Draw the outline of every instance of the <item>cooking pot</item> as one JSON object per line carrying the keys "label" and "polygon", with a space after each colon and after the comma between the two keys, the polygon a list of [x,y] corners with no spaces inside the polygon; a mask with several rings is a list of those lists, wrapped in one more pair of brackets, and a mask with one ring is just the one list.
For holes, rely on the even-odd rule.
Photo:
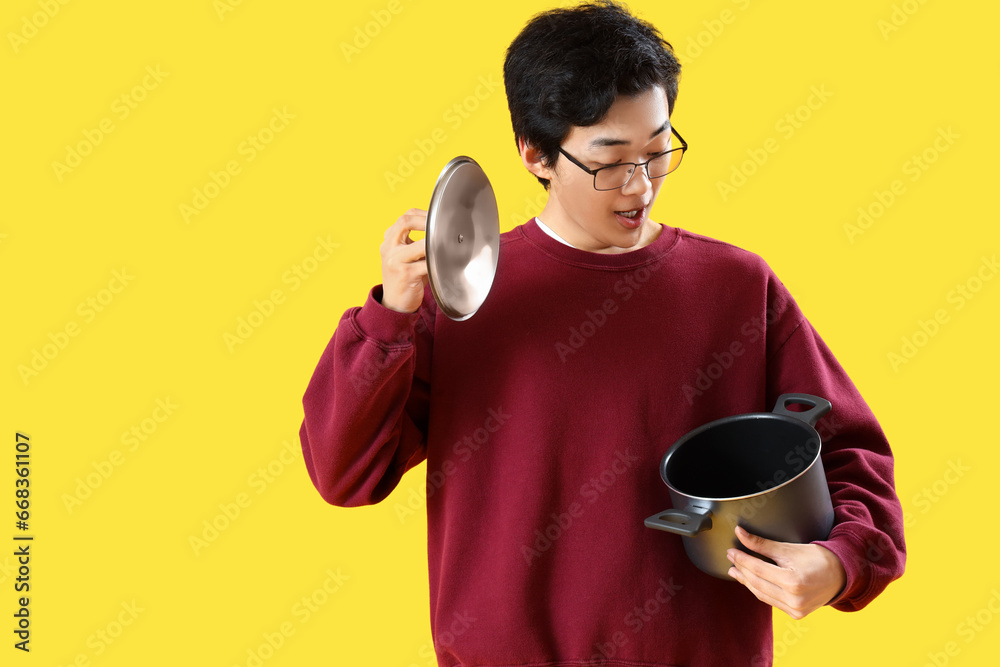
{"label": "cooking pot", "polygon": [[[661,460],[660,474],[669,491],[674,508],[645,519],[645,526],[681,535],[688,558],[702,571],[722,579],[731,579],[727,573],[731,565],[726,555],[727,549],[735,547],[750,553],[736,538],[734,529],[737,524],[756,536],[783,542],[806,543],[827,538],[833,526],[834,513],[820,453],[822,440],[814,427],[818,419],[832,409],[832,404],[825,399],[806,394],[784,394],[779,397],[773,411],[732,416],[713,421],[692,431],[673,444]],[[794,404],[809,406],[806,411],[792,411],[787,407]]]}

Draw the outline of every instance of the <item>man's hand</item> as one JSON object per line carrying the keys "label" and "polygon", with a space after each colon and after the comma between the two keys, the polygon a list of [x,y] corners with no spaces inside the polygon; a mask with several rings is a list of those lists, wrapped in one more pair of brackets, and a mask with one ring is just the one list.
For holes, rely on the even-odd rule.
{"label": "man's hand", "polygon": [[773,565],[735,548],[727,550],[727,556],[733,564],[728,574],[745,586],[760,600],[783,611],[795,620],[800,619],[831,601],[846,585],[846,573],[839,559],[827,549],[818,545],[777,542],[753,535],[738,526],[735,533],[740,542],[748,548],[775,561]]}
{"label": "man's hand", "polygon": [[426,231],[427,210],[410,209],[395,222],[385,233],[383,242],[380,247],[382,262],[383,289],[382,304],[392,310],[409,313],[415,312],[420,306],[428,279],[425,246],[425,239],[411,240],[408,234],[413,231]]}

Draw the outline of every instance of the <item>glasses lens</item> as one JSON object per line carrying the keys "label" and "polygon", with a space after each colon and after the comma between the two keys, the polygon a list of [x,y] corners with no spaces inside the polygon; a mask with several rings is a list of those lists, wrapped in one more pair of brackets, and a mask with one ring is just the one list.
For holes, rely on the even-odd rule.
{"label": "glasses lens", "polygon": [[683,149],[676,149],[656,158],[649,162],[648,167],[648,171],[650,179],[660,178],[674,171],[679,165],[681,161],[683,153]]}
{"label": "glasses lens", "polygon": [[635,168],[634,165],[628,164],[621,165],[610,167],[600,169],[595,176],[595,188],[599,190],[612,190],[622,187],[629,179]]}

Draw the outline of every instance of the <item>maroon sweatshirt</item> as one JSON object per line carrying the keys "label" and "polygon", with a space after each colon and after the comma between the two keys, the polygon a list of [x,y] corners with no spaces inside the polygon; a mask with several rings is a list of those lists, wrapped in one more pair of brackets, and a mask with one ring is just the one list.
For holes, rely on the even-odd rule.
{"label": "maroon sweatshirt", "polygon": [[905,555],[900,504],[894,490],[892,456],[882,430],[858,391],[770,268],[755,253],[669,226],[649,246],[623,254],[597,254],[569,247],[548,236],[532,220],[502,235],[496,280],[484,305],[469,321],[454,322],[438,311],[428,289],[417,314],[398,313],[380,305],[381,286],[373,288],[364,306],[346,311],[305,392],[301,441],[308,474],[324,499],[338,506],[378,503],[391,493],[407,470],[426,460],[431,625],[439,664],[446,667],[613,665],[755,666],[772,664],[772,610],[738,583],[706,576],[687,559],[679,536],[645,528],[643,519],[671,505],[658,468],[661,457],[673,442],[702,424],[728,415],[771,411],[779,394],[797,392],[826,397],[835,407],[816,427],[824,437],[822,456],[835,508],[836,524],[829,539],[820,543],[839,557],[847,572],[847,586],[831,606],[841,610],[860,610],[902,573]]}

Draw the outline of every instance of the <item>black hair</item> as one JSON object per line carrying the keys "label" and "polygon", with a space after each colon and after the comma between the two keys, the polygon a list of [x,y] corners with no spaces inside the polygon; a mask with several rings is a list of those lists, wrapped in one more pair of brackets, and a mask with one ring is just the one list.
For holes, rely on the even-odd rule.
{"label": "black hair", "polygon": [[[549,10],[533,17],[508,47],[504,64],[504,81],[515,141],[522,139],[540,151],[544,165],[553,165],[559,156],[558,148],[573,126],[589,126],[601,122],[618,96],[633,96],[657,85],[663,86],[668,100],[668,114],[672,112],[677,95],[680,66],[670,45],[653,25],[632,15],[627,8],[613,0],[599,0],[571,7]],[[543,186],[548,190],[549,180],[538,177]]]}

